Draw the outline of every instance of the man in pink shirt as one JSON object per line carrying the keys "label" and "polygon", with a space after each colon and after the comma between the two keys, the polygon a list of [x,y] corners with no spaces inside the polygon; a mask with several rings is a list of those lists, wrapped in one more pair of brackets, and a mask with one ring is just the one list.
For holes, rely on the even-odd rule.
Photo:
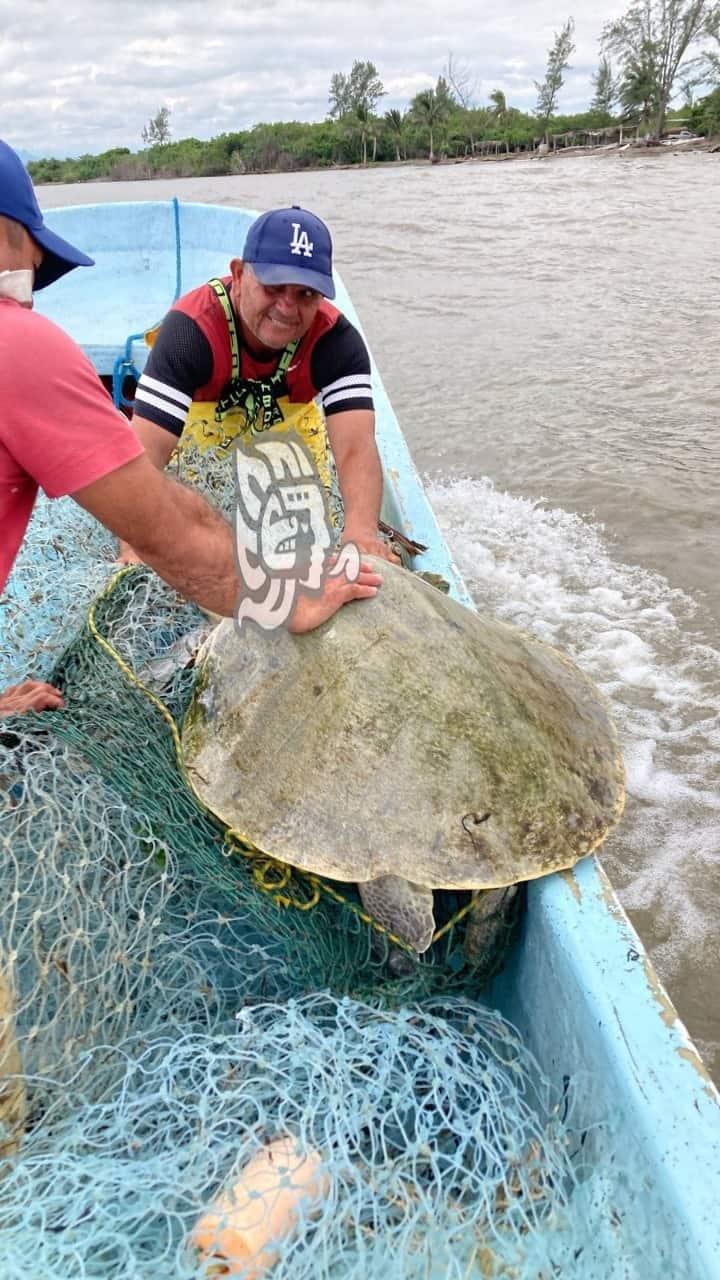
{"label": "man in pink shirt", "polygon": [[[172,586],[207,609],[226,616],[233,616],[241,593],[232,529],[197,493],[174,482],[151,463],[131,426],[114,408],[88,359],[71,339],[51,322],[32,311],[32,290],[45,287],[76,266],[92,266],[92,260],[45,227],[30,179],[16,152],[0,140],[0,590],[1,594],[25,533],[39,487],[51,498],[69,495],[119,537],[131,544],[151,567]],[[290,629],[303,632],[321,624],[349,600],[374,595],[381,579],[364,564],[358,578],[351,584],[344,575],[326,578],[321,597],[300,596]],[[61,693],[48,684],[29,680],[0,694],[0,717],[63,706]]]}

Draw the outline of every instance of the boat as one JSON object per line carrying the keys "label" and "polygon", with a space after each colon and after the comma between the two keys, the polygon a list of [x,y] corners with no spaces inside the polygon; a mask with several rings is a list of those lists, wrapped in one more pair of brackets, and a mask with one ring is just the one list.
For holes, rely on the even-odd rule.
{"label": "boat", "polygon": [[[507,962],[483,998],[513,1024],[560,1098],[572,1096],[573,1124],[586,1168],[602,1170],[604,1239],[588,1239],[574,1274],[585,1277],[704,1280],[719,1276],[720,1240],[717,1207],[720,1196],[720,1097],[599,862],[593,855],[570,870],[530,883],[522,930]],[[47,225],[95,257],[96,268],[73,272],[37,298],[37,309],[58,322],[82,346],[122,408],[148,355],[144,337],[183,291],[223,271],[231,257],[240,256],[244,235],[255,214],[240,208],[172,202],[99,203],[48,210]],[[374,365],[377,436],[384,472],[383,520],[426,548],[415,567],[445,579],[457,601],[475,607],[443,538],[380,377]],[[338,277],[337,305],[362,330],[349,296]],[[500,1274],[481,1265],[471,1275]]]}

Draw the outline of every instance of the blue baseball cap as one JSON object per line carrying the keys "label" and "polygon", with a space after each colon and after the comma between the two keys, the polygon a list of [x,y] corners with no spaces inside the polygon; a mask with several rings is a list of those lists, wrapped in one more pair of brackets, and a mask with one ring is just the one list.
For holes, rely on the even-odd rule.
{"label": "blue baseball cap", "polygon": [[20,223],[44,251],[42,263],[35,273],[34,289],[38,290],[44,288],[77,266],[93,266],[94,261],[45,226],[29,174],[17,153],[4,141],[0,140],[0,214]]}
{"label": "blue baseball cap", "polygon": [[256,277],[264,284],[296,284],[313,289],[331,299],[335,297],[335,289],[332,277],[332,242],[328,228],[320,218],[298,206],[270,211],[257,218],[249,228],[242,256],[243,261],[251,265]]}

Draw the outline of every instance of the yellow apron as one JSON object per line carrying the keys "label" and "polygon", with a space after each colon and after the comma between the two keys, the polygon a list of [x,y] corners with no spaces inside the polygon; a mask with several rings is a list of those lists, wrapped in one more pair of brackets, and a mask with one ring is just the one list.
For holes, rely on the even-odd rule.
{"label": "yellow apron", "polygon": [[[226,411],[219,422],[216,417],[217,402],[192,402],[181,438],[175,452],[180,463],[184,453],[194,447],[201,454],[211,452],[217,459],[228,453],[238,436],[252,437],[261,435],[264,428],[248,422],[245,410],[239,407]],[[311,452],[321,482],[328,491],[331,486],[331,471],[328,440],[323,415],[316,403],[291,403],[285,396],[276,401],[283,420],[273,424],[273,433],[295,430]]]}

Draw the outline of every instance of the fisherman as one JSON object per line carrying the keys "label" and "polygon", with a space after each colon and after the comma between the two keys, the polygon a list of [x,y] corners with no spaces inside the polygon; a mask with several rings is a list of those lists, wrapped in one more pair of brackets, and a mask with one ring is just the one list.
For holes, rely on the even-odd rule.
{"label": "fisherman", "polygon": [[[135,431],[114,408],[87,357],[61,329],[32,310],[33,290],[44,288],[75,267],[93,265],[92,260],[46,227],[30,179],[17,153],[0,140],[0,588],[2,592],[23,539],[39,487],[51,498],[69,495],[120,538],[132,544],[148,564],[173,587],[202,606],[225,616],[233,616],[241,593],[232,528],[196,493],[163,475],[149,459]],[[343,575],[325,577],[322,594],[315,597],[300,595],[290,625],[293,631],[305,631],[321,624],[347,601],[374,595],[381,579],[363,563],[355,583]],[[0,716],[63,707],[62,693],[47,683],[28,680],[0,694]]]}
{"label": "fisherman", "polygon": [[[334,298],[331,236],[323,220],[295,205],[261,214],[248,229],[242,257],[231,260],[228,276],[211,280],[181,297],[169,311],[153,340],[149,358],[136,390],[133,423],[143,447],[158,468],[164,468],[179,445],[179,458],[189,449],[223,455],[239,434],[246,438],[268,431],[295,430],[309,447],[332,509],[332,470],[335,466],[344,514],[342,541],[355,543],[359,550],[397,562],[398,558],[378,532],[382,487],[382,471],[375,440],[370,358],[360,332],[328,301]],[[135,561],[139,549],[122,545],[120,560]],[[335,511],[335,524],[342,523],[343,515]]]}

